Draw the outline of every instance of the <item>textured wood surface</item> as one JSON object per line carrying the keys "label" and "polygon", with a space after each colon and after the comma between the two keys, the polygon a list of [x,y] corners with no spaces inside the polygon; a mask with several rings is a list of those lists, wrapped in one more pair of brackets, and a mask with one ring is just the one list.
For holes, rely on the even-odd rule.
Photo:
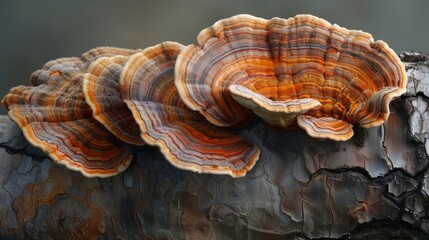
{"label": "textured wood surface", "polygon": [[404,53],[401,58],[405,63],[409,79],[406,95],[391,104],[392,115],[384,125],[370,129],[355,128],[353,138],[345,142],[323,141],[311,138],[302,130],[286,131],[267,127],[262,122],[241,131],[242,135],[257,145],[261,150],[261,157],[251,171],[243,178],[233,178],[226,176],[199,174],[177,169],[164,159],[158,148],[147,146],[134,148],[134,158],[129,168],[120,175],[105,179],[89,178],[55,163],[25,141],[21,132],[7,116],[0,116],[0,239],[263,239],[318,238],[325,237],[338,238],[371,239],[376,236],[380,239],[390,239],[394,237],[409,239],[427,239],[429,235],[428,197],[429,189],[428,153],[429,149],[429,64],[427,56],[419,53]]}

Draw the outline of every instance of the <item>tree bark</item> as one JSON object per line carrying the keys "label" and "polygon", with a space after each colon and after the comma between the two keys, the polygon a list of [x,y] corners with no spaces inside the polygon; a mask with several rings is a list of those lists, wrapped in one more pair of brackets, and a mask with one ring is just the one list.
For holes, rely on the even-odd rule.
{"label": "tree bark", "polygon": [[255,166],[245,177],[234,179],[228,176],[198,174],[178,169],[168,163],[157,148],[147,146],[134,149],[135,158],[129,168],[122,174],[107,179],[89,178],[54,163],[40,151],[28,144],[18,127],[6,116],[0,116],[0,239],[241,239],[338,238],[371,239],[376,236],[380,239],[402,238],[411,239],[429,239],[429,173],[428,169],[429,135],[429,58],[426,54],[407,52],[400,55],[406,67],[408,78],[407,93],[392,103],[390,118],[383,126],[370,129],[354,128],[355,136],[347,142],[322,141],[308,137],[302,130],[284,131],[269,128],[261,122],[240,132],[260,147],[261,155]]}

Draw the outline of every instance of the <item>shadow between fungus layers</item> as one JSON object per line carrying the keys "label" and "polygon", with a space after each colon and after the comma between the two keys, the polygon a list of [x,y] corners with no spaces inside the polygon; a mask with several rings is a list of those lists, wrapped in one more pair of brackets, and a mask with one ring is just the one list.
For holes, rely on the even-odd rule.
{"label": "shadow between fungus layers", "polygon": [[31,75],[31,86],[14,87],[3,99],[2,104],[8,111],[10,118],[17,123],[30,143],[46,152],[53,160],[89,177],[108,177],[124,171],[130,163],[132,155],[129,145],[142,145],[146,143],[158,147],[168,161],[176,167],[201,173],[226,174],[235,177],[243,176],[252,168],[259,157],[260,151],[256,145],[237,133],[259,115],[268,125],[288,129],[300,126],[312,137],[343,141],[352,138],[354,123],[366,128],[378,126],[388,119],[390,101],[405,92],[406,79],[404,67],[396,54],[383,40],[374,42],[371,35],[362,31],[348,30],[311,15],[300,15],[287,19],[274,18],[267,20],[247,15],[238,15],[217,22],[212,26],[201,31],[198,37],[198,45],[185,46],[174,42],[166,42],[144,49],[133,50],[107,47],[96,48],[85,53],[79,58],[63,58],[48,62],[43,68]]}

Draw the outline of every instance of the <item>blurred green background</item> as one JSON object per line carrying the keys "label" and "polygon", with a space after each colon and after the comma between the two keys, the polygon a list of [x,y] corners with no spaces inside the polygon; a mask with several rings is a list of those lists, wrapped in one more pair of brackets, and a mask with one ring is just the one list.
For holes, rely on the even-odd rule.
{"label": "blurred green background", "polygon": [[[200,30],[211,25],[217,20],[241,13],[246,13],[265,18],[279,17],[288,18],[301,13],[307,13],[315,15],[349,29],[358,29],[371,33],[375,39],[385,40],[397,53],[407,50],[429,52],[429,1],[373,0],[348,1],[340,0],[326,0],[322,1],[308,0],[291,1],[281,0],[186,0],[128,1],[108,0],[100,1],[80,0],[68,1],[48,0],[30,1],[16,0],[10,1],[0,0],[0,96],[4,96],[11,87],[23,84],[27,86],[29,75],[34,71],[42,67],[45,62],[59,57],[78,56],[89,49],[99,46],[112,46],[128,48],[144,48],[166,40],[176,41],[186,45],[196,42],[196,37]],[[0,115],[6,112],[0,109]]]}

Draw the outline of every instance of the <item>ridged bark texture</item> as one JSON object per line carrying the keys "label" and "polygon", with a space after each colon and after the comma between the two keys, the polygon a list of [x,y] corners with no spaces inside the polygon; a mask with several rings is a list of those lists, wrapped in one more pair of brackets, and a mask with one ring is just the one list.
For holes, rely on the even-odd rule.
{"label": "ridged bark texture", "polygon": [[400,56],[406,67],[408,78],[407,93],[392,103],[390,119],[382,126],[370,129],[354,128],[355,136],[347,142],[322,141],[311,138],[303,130],[283,131],[270,128],[260,122],[240,133],[258,145],[261,150],[261,156],[253,169],[244,177],[235,179],[228,176],[210,175],[201,175],[175,168],[167,162],[157,148],[146,146],[133,149],[135,156],[129,168],[122,174],[108,178],[87,178],[48,159],[40,151],[29,145],[16,125],[6,116],[0,116],[0,239],[294,239],[324,238],[383,239],[399,238],[414,239],[429,239],[429,173],[428,169],[429,135],[429,55],[407,51]]}

